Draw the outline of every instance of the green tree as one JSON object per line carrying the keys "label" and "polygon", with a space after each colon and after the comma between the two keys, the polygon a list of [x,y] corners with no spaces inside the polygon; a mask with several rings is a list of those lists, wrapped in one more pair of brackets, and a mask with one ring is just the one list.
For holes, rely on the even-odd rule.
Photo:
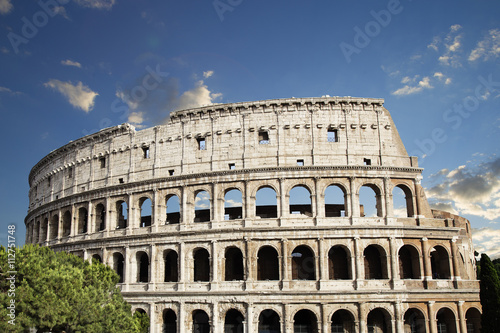
{"label": "green tree", "polygon": [[[119,279],[118,275],[110,268],[94,260],[89,262],[65,252],[55,252],[49,248],[36,246],[29,244],[15,250],[15,298],[9,296],[10,281],[8,272],[13,270],[8,261],[8,252],[4,247],[0,247],[0,302],[2,306],[0,310],[0,332],[25,332],[30,328],[35,328],[40,332],[104,332],[124,332],[139,333],[140,324],[132,317],[131,308],[123,299],[120,290],[116,285]],[[10,311],[7,307],[11,299],[15,299],[15,325],[10,324]]]}
{"label": "green tree", "polygon": [[481,333],[493,333],[498,332],[498,327],[500,327],[500,281],[496,270],[490,259],[486,254],[481,254],[481,270],[479,280],[480,278],[480,297],[482,308],[482,313],[481,320],[482,324]]}

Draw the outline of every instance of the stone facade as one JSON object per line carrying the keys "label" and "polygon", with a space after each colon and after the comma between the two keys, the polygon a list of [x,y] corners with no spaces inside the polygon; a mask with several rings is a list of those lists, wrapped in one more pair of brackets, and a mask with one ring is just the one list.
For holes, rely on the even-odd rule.
{"label": "stone facade", "polygon": [[[27,230],[26,241],[73,253],[86,259],[95,258],[113,267],[121,277],[120,288],[134,310],[145,311],[150,315],[151,332],[443,332],[479,332],[481,312],[469,221],[461,217],[430,209],[420,182],[422,178],[416,157],[409,157],[382,99],[326,97],[320,98],[282,99],[208,106],[171,113],[168,124],[138,131],[128,124],[105,129],[72,142],[50,153],[34,166],[30,174],[29,211],[25,221]],[[406,199],[406,217],[397,217],[393,204],[393,191],[397,188],[404,192]],[[368,206],[359,195],[362,189],[371,191],[375,199],[374,216],[365,216]],[[329,191],[336,191],[341,194],[333,200]],[[239,200],[228,199],[229,193],[239,195]],[[307,194],[297,199],[296,190]]]}

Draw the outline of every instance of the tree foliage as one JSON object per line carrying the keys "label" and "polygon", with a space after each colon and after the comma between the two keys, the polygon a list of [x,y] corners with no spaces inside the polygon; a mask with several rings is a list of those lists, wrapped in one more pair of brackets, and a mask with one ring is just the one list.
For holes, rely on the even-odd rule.
{"label": "tree foliage", "polygon": [[31,328],[36,328],[38,332],[64,332],[68,333],[77,332],[129,332],[138,333],[140,325],[132,316],[130,306],[123,300],[120,290],[116,285],[119,279],[118,275],[110,268],[96,261],[88,262],[74,255],[63,252],[55,252],[49,248],[28,244],[16,250],[15,257],[15,325],[10,324],[9,310],[7,306],[13,297],[9,297],[8,293],[10,286],[7,276],[8,272],[13,270],[7,264],[8,253],[4,247],[0,247],[0,302],[2,306],[0,310],[0,332],[24,332]]}
{"label": "tree foliage", "polygon": [[482,324],[481,333],[493,333],[498,332],[498,328],[500,327],[500,283],[498,275],[494,265],[486,254],[481,254],[481,269],[479,278],[480,280],[480,298],[482,307],[481,326]]}

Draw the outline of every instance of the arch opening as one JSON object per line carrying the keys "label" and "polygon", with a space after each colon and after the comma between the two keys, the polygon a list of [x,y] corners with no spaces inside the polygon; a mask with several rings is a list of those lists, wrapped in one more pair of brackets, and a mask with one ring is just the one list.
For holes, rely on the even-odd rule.
{"label": "arch opening", "polygon": [[433,279],[451,279],[450,266],[449,257],[448,253],[444,247],[440,246],[436,246],[431,249],[430,255],[431,259],[431,265],[432,275]]}
{"label": "arch opening", "polygon": [[210,333],[210,329],[209,318],[205,311],[201,310],[197,310],[192,313],[193,326],[193,333]]}
{"label": "arch opening", "polygon": [[151,226],[152,222],[152,203],[150,199],[145,197],[144,197],[139,200],[140,208],[140,227],[147,227]]}
{"label": "arch opening", "polygon": [[414,215],[413,208],[413,201],[412,194],[409,188],[405,185],[400,184],[400,185],[395,186],[392,192],[392,196],[393,212],[394,216],[402,218],[411,217]]}
{"label": "arch opening", "polygon": [[390,316],[387,311],[380,308],[376,308],[369,312],[367,319],[367,323],[368,333],[391,333],[391,320]]}
{"label": "arch opening", "polygon": [[242,194],[240,190],[236,189],[231,189],[226,192],[224,198],[224,220],[233,220],[242,218]]}
{"label": "arch opening", "polygon": [[162,332],[165,333],[177,333],[177,317],[175,313],[172,309],[167,309],[163,311],[163,328]]}
{"label": "arch opening", "polygon": [[331,320],[331,333],[355,333],[354,319],[353,315],[349,311],[342,309],[343,310],[338,310],[332,315]]}
{"label": "arch opening", "polygon": [[303,215],[307,216],[312,217],[312,203],[311,194],[309,190],[305,186],[301,185],[297,185],[290,190],[289,195],[289,214]]}
{"label": "arch opening", "polygon": [[404,332],[419,333],[425,333],[426,328],[425,327],[426,323],[425,318],[423,314],[420,310],[414,308],[410,308],[405,312],[404,319]]}
{"label": "arch opening", "polygon": [[194,281],[204,282],[208,282],[210,279],[210,263],[209,254],[206,249],[201,248],[196,250],[193,255],[194,263]]}
{"label": "arch opening", "polygon": [[259,316],[258,333],[281,333],[280,324],[280,318],[278,314],[274,311],[270,309],[266,309],[261,312]]}
{"label": "arch opening", "polygon": [[382,212],[381,197],[379,189],[374,185],[368,184],[362,186],[359,191],[359,195],[360,215],[362,217],[382,217]]}
{"label": "arch opening", "polygon": [[233,309],[230,309],[226,314],[224,324],[224,333],[242,333],[244,332],[243,325],[244,318],[242,314],[237,310]]}
{"label": "arch opening", "polygon": [[409,245],[404,245],[399,251],[399,273],[401,279],[420,279],[420,267],[419,254],[417,250],[413,246]]}
{"label": "arch opening", "polygon": [[244,273],[243,256],[241,250],[235,247],[231,247],[226,250],[225,255],[225,281],[244,280]]}
{"label": "arch opening", "polygon": [[346,250],[341,246],[334,246],[328,251],[328,256],[329,278],[332,280],[345,280],[350,279],[351,273],[349,256]]}
{"label": "arch opening", "polygon": [[179,224],[180,222],[180,201],[178,196],[176,195],[172,195],[166,198],[166,224]]}
{"label": "arch opening", "polygon": [[71,232],[71,219],[72,221],[71,213],[68,211],[66,211],[63,215],[63,237],[67,237],[70,236]]}
{"label": "arch opening", "polygon": [[279,280],[279,263],[278,252],[271,246],[264,246],[259,249],[257,256],[257,280]]}
{"label": "arch opening", "polygon": [[210,221],[211,217],[210,208],[211,206],[209,193],[206,191],[200,191],[196,194],[195,199],[195,215],[194,222],[206,222]]}
{"label": "arch opening", "polygon": [[149,257],[146,253],[141,251],[137,253],[136,257],[137,261],[137,282],[145,283],[149,282]]}
{"label": "arch opening", "polygon": [[299,310],[294,316],[294,333],[317,333],[318,331],[317,319],[315,314],[309,310]]}
{"label": "arch opening", "polygon": [[80,234],[84,234],[88,232],[88,211],[86,208],[82,207],[78,209],[78,233]]}
{"label": "arch opening", "polygon": [[277,197],[276,192],[272,187],[265,186],[258,189],[256,193],[256,201],[255,199],[256,207],[256,216],[262,218],[277,218]]}
{"label": "arch opening", "polygon": [[58,238],[59,226],[59,219],[58,215],[53,215],[51,219],[50,230],[50,240],[52,240]]}
{"label": "arch opening", "polygon": [[178,255],[176,251],[172,250],[166,250],[164,253],[164,282],[178,282]]}
{"label": "arch opening", "polygon": [[316,280],[315,267],[315,258],[314,254],[311,249],[306,246],[302,245],[295,248],[292,253],[292,280]]}
{"label": "arch opening", "polygon": [[124,266],[125,262],[124,258],[122,254],[118,252],[117,252],[113,254],[113,265],[112,267],[119,277],[119,283],[123,283],[124,281]]}
{"label": "arch opening", "polygon": [[105,230],[106,226],[106,212],[105,208],[103,204],[97,204],[95,208],[95,215],[96,219],[95,222],[95,226],[97,231],[101,231]]}
{"label": "arch opening", "polygon": [[325,217],[343,217],[347,216],[346,209],[347,205],[346,204],[346,195],[342,188],[337,185],[331,185],[326,188],[324,195],[325,195]]}
{"label": "arch opening", "polygon": [[116,227],[118,229],[126,228],[128,225],[128,207],[126,202],[122,200],[121,200],[116,203],[117,218]]}
{"label": "arch opening", "polygon": [[454,313],[449,309],[447,308],[441,308],[437,313],[436,317],[437,323],[437,332],[440,333],[450,333],[457,332],[456,321]]}
{"label": "arch opening", "polygon": [[388,277],[386,261],[386,255],[384,250],[380,247],[374,245],[370,245],[364,249],[364,261],[365,275],[365,279],[387,279]]}

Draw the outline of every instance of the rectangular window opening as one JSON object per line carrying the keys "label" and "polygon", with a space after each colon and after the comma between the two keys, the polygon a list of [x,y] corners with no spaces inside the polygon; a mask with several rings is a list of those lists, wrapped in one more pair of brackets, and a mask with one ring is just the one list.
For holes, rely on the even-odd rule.
{"label": "rectangular window opening", "polygon": [[234,170],[235,168],[235,163],[229,163],[229,168],[230,170]]}
{"label": "rectangular window opening", "polygon": [[364,165],[371,165],[371,159],[364,158]]}
{"label": "rectangular window opening", "polygon": [[175,171],[173,170],[175,169],[172,169],[167,172],[169,172],[169,176],[173,176]]}
{"label": "rectangular window opening", "polygon": [[100,159],[99,157],[100,164],[100,168],[105,168],[106,166],[106,159],[105,157],[101,157]]}
{"label": "rectangular window opening", "polygon": [[124,178],[119,178],[119,183],[122,184],[124,183]]}
{"label": "rectangular window opening", "polygon": [[142,148],[143,152],[143,158],[145,159],[149,159],[150,157],[150,151],[149,147],[144,147]]}
{"label": "rectangular window opening", "polygon": [[330,142],[338,142],[338,134],[336,129],[328,129],[327,137],[327,141]]}
{"label": "rectangular window opening", "polygon": [[302,159],[298,159],[297,162],[297,166],[304,166],[304,160]]}
{"label": "rectangular window opening", "polygon": [[206,150],[206,142],[205,138],[197,138],[198,145],[198,149],[201,150]]}
{"label": "rectangular window opening", "polygon": [[68,177],[71,178],[72,178],[73,174],[73,169],[74,168],[70,167],[68,169]]}
{"label": "rectangular window opening", "polygon": [[269,144],[269,136],[267,131],[259,131],[259,144]]}

